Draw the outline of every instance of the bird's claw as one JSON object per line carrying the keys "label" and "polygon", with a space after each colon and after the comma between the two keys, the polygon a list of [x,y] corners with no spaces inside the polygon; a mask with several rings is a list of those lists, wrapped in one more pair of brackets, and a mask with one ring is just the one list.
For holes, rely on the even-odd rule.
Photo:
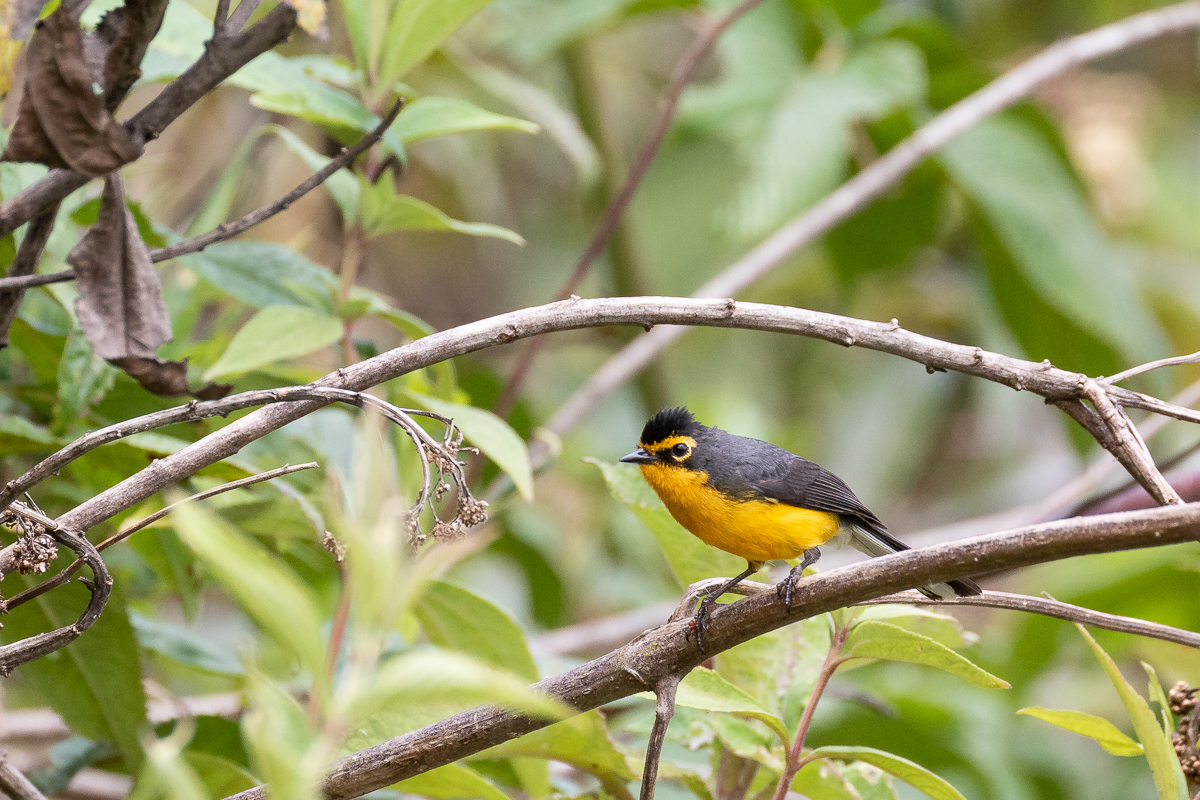
{"label": "bird's claw", "polygon": [[777,597],[782,597],[786,610],[790,611],[792,595],[794,589],[797,581],[801,579],[803,571],[807,565],[802,564],[793,568],[789,573],[787,577],[776,586],[776,591]]}
{"label": "bird's claw", "polygon": [[706,652],[703,643],[703,631],[707,630],[710,626],[712,613],[716,602],[712,595],[707,595],[699,604],[693,619],[692,626],[695,632],[697,646],[702,654]]}

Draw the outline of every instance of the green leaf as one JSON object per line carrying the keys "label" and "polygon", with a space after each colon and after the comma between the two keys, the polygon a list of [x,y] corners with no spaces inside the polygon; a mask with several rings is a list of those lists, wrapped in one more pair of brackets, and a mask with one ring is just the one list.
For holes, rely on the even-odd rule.
{"label": "green leaf", "polygon": [[508,796],[478,772],[460,764],[449,764],[444,766],[399,782],[388,788],[409,795],[418,795],[439,800],[465,800],[477,798],[481,800],[511,800]]}
{"label": "green leaf", "polygon": [[249,707],[242,719],[242,730],[254,771],[263,783],[269,784],[277,797],[293,800],[319,800],[322,796],[319,790],[320,780],[329,756],[327,748],[315,746],[306,713],[288,689],[270,682],[262,674],[251,673],[246,688]]}
{"label": "green leaf", "polygon": [[[948,144],[939,159],[975,206],[997,244],[1038,298],[1074,325],[1121,352],[1128,359],[1139,362],[1159,357],[1168,347],[1161,330],[1139,296],[1127,266],[1090,213],[1085,198],[1051,145],[1033,128],[1010,115],[987,120]],[[1022,319],[1005,311],[1018,337],[1035,336],[1039,318]],[[1049,346],[1040,338],[1027,338],[1022,345]],[[1028,350],[1032,358],[1052,357],[1059,354]],[[1006,302],[1003,295],[996,296],[1003,308]]]}
{"label": "green leaf", "polygon": [[213,798],[225,798],[259,785],[259,780],[244,767],[224,757],[207,752],[188,749],[183,754],[184,759],[196,773],[207,791],[207,796]]}
{"label": "green leaf", "polygon": [[454,219],[432,205],[413,197],[395,194],[391,182],[387,180],[380,180],[374,186],[362,180],[360,197],[362,224],[365,231],[372,236],[405,230],[456,232],[474,236],[498,238],[523,246],[526,242],[520,235],[506,228],[488,223],[469,223]]}
{"label": "green leaf", "polygon": [[411,398],[425,409],[453,419],[468,441],[476,446],[511,478],[520,495],[527,501],[533,501],[533,477],[527,449],[523,441],[506,422],[490,412],[476,407],[454,403],[416,392],[406,392]]}
{"label": "green leaf", "polygon": [[315,305],[311,297],[329,294],[337,288],[337,282],[332,273],[288,247],[274,243],[254,241],[233,241],[213,244],[201,252],[180,258],[180,263],[222,291],[252,306],[260,308],[272,305],[291,305],[330,311],[332,304]]}
{"label": "green leaf", "polygon": [[[349,225],[357,217],[359,197],[359,185],[351,170],[343,167],[327,178],[323,184],[333,198],[341,211],[344,223]],[[278,125],[269,125],[265,130],[276,135],[315,172],[325,168],[332,159],[318,154],[290,130]]]}
{"label": "green leaf", "polygon": [[862,658],[883,659],[922,664],[935,667],[960,677],[984,688],[1011,688],[1007,682],[987,672],[956,652],[934,640],[887,622],[870,620],[853,626],[843,649],[843,660]]}
{"label": "green leaf", "polygon": [[490,602],[461,587],[441,581],[430,581],[414,609],[422,628],[431,642],[443,648],[465,653],[502,670],[515,674],[530,682],[538,680],[538,672],[525,641],[524,632],[510,617]]}
{"label": "green leaf", "polygon": [[1116,690],[1129,715],[1136,735],[1144,751],[1160,800],[1188,800],[1186,781],[1169,737],[1160,727],[1158,721],[1146,700],[1140,696],[1126,680],[1111,657],[1104,651],[1082,625],[1075,623]]}
{"label": "green leaf", "polygon": [[228,219],[239,187],[248,174],[247,165],[250,156],[258,140],[258,134],[246,136],[228,160],[218,180],[188,224],[188,235],[196,235],[211,230]]}
{"label": "green leaf", "polygon": [[173,530],[163,527],[153,526],[127,541],[130,546],[167,585],[178,596],[184,619],[189,623],[194,621],[199,609],[200,586],[192,568],[195,559]]}
{"label": "green leaf", "polygon": [[401,654],[389,660],[380,667],[369,684],[346,701],[347,717],[353,724],[394,708],[402,708],[410,714],[414,708],[451,705],[465,707],[486,703],[544,718],[557,719],[572,713],[571,709],[530,687],[524,679],[492,668],[475,659],[452,652],[423,650]]}
{"label": "green leaf", "polygon": [[311,309],[289,306],[268,306],[258,312],[239,330],[222,355],[204,374],[204,381],[210,381],[217,377],[244,372],[273,363],[308,354],[337,342],[343,336],[343,323],[335,316]]}
{"label": "green leaf", "polygon": [[865,607],[858,612],[857,621],[862,622],[873,620],[885,621],[933,639],[944,645],[954,648],[976,644],[979,640],[978,635],[964,630],[961,622],[953,616],[924,607],[895,604],[884,604]]}
{"label": "green leaf", "polygon": [[379,81],[385,88],[402,77],[409,69],[429,56],[447,38],[470,17],[489,4],[492,0],[405,0],[396,7],[388,24],[384,38],[386,43],[380,63]]}
{"label": "green leaf", "polygon": [[602,784],[623,783],[635,777],[624,755],[607,736],[603,718],[598,711],[592,710],[497,746],[479,754],[484,758],[503,758],[524,757],[554,760],[569,764],[598,778]]}
{"label": "green leaf", "polygon": [[1164,733],[1169,737],[1173,731],[1172,718],[1169,702],[1153,666],[1145,662],[1140,662],[1148,677],[1148,696],[1151,702],[1156,702],[1159,706],[1160,717]]}
{"label": "green leaf", "polygon": [[1028,707],[1015,712],[1019,714],[1031,716],[1077,734],[1093,739],[1111,754],[1119,756],[1138,756],[1143,754],[1143,747],[1136,741],[1126,735],[1107,719],[1077,711],[1048,709],[1037,707]]}
{"label": "green leaf", "polygon": [[392,125],[392,129],[406,145],[427,138],[449,134],[480,130],[504,129],[536,134],[541,129],[535,123],[487,111],[465,100],[451,97],[422,97],[404,108]]}
{"label": "green leaf", "polygon": [[95,355],[91,346],[81,331],[73,331],[68,337],[58,368],[57,380],[58,390],[50,431],[60,435],[66,433],[69,427],[87,417],[93,405],[101,400],[113,386],[117,371],[104,360]]}
{"label": "green leaf", "polygon": [[242,665],[235,655],[227,649],[217,647],[209,638],[189,629],[132,613],[131,620],[139,643],[142,647],[179,662],[211,673],[223,675],[243,675]]}
{"label": "green leaf", "polygon": [[683,679],[677,690],[676,703],[681,706],[703,710],[732,713],[762,721],[776,733],[786,747],[789,743],[789,735],[783,721],[769,711],[750,695],[727,681],[716,672],[702,667],[697,667]]}
{"label": "green leaf", "polygon": [[863,800],[848,783],[834,764],[822,759],[805,764],[794,778],[791,787],[791,792],[797,793],[803,797],[818,800]]}
{"label": "green leaf", "polygon": [[890,753],[866,747],[844,746],[825,746],[806,753],[806,757],[813,757],[865,762],[901,780],[924,793],[933,800],[966,800],[956,789],[943,779],[918,764]]}
{"label": "green leaf", "polygon": [[171,517],[180,536],[205,564],[225,590],[264,633],[295,653],[304,667],[320,682],[324,666],[324,649],[321,638],[323,618],[315,595],[285,563],[248,538],[241,535],[214,514],[196,504],[184,503],[172,511]]}
{"label": "green leaf", "polygon": [[378,125],[379,119],[359,100],[346,92],[315,81],[309,81],[307,85],[296,89],[261,91],[251,96],[250,103],[263,110],[300,118],[329,129],[331,133],[344,135],[371,130]]}
{"label": "green leaf", "polygon": [[791,728],[797,724],[814,685],[830,646],[830,623],[827,615],[820,615],[754,638],[720,654],[714,659],[716,669],[722,677],[750,695]]}
{"label": "green leaf", "polygon": [[57,449],[60,440],[48,430],[31,422],[23,417],[6,414],[0,420],[0,451],[10,454],[41,452]]}
{"label": "green leaf", "polygon": [[735,576],[745,569],[745,561],[705,544],[682,527],[672,516],[635,467],[621,464],[611,464],[592,458],[584,458],[585,462],[591,463],[599,468],[613,497],[625,504],[651,531],[663,552],[681,588],[700,580],[717,576]]}
{"label": "green leaf", "polygon": [[[103,613],[87,632],[64,649],[21,666],[20,674],[52,709],[62,717],[74,732],[95,742],[114,742],[129,770],[137,773],[145,758],[139,734],[146,725],[146,704],[136,643],[120,584],[116,584]],[[88,592],[81,583],[72,582],[39,597],[5,616],[0,638],[8,643],[72,624],[86,607]],[[46,576],[23,576],[19,579],[29,586],[44,580]],[[60,555],[59,563],[70,560]]]}

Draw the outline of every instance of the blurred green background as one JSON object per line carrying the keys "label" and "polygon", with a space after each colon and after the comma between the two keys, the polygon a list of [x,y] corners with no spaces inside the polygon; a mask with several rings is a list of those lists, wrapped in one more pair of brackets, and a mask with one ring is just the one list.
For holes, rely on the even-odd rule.
{"label": "blurred green background", "polygon": [[[725,0],[493,0],[413,69],[388,71],[390,41],[361,16],[381,3],[329,6],[325,40],[302,33],[196,105],[124,172],[129,194],[151,240],[198,233],[277,198],[372,123],[396,90],[421,103],[448,97],[483,110],[409,120],[366,166],[384,171],[377,200],[362,172],[343,174],[342,196],[321,189],[238,240],[159,266],[177,338],[159,353],[244,390],[308,382],[345,362],[396,346],[428,326],[439,330],[554,298],[645,136],[672,68],[705,19],[733,5]],[[773,271],[743,298],[899,323],[919,333],[1097,375],[1200,348],[1200,96],[1195,34],[1164,37],[1054,79],[1026,103],[977,125],[861,213]],[[537,475],[532,502],[504,494],[443,577],[498,606],[529,636],[542,674],[553,674],[615,643],[550,655],[536,637],[562,627],[650,608],[636,620],[664,619],[682,589],[655,539],[584,456],[611,463],[633,447],[646,417],[663,405],[688,405],[704,423],[772,441],[834,470],[899,536],[916,545],[1060,515],[1125,481],[1119,470],[1046,503],[1104,455],[1070,421],[1035,396],[887,356],[774,333],[695,329],[561,439],[561,454]],[[1053,41],[1155,6],[1128,2],[765,0],[723,37],[697,78],[609,248],[577,293],[686,295],[935,115]],[[1083,710],[1125,722],[1116,693],[1069,624],[1008,612],[955,611],[980,640],[966,655],[1014,687],[989,693],[923,667],[886,663],[837,677],[809,742],[872,745],[907,757],[944,776],[969,798],[1110,799],[1154,796],[1145,761],[1108,756],[1093,743],[1013,712],[1028,705]],[[272,649],[185,548],[168,520],[108,553],[119,596],[102,621],[140,647],[131,668],[178,696],[239,690],[247,679],[238,653],[248,635]],[[29,291],[0,362],[0,479],[9,480],[82,431],[170,405],[95,358],[74,323],[70,283]],[[352,475],[358,454],[351,412],[330,408],[271,435],[188,482],[191,489],[311,457],[325,469],[227,495],[207,505],[279,556],[312,588],[328,621],[337,602],[339,578],[295,495],[327,511],[326,474]],[[1097,609],[1200,630],[1195,545],[1085,558],[984,579],[986,588],[1050,595]],[[549,338],[508,420],[525,441],[636,330],[594,329]],[[223,424],[219,418],[129,440],[89,454],[33,493],[48,514],[60,513]],[[492,410],[524,343],[456,359],[451,373],[409,376],[387,386],[390,399],[410,406],[423,395]],[[281,304],[344,323],[297,357],[219,362],[251,315]],[[214,3],[173,0],[125,117],[200,52]],[[1187,648],[1100,631],[1096,635],[1140,690],[1139,660],[1154,664],[1164,683],[1200,682],[1200,663]],[[96,185],[69,198],[39,271],[55,271],[95,213]],[[391,187],[461,220],[509,229],[434,232],[395,222]],[[55,704],[45,678],[20,673],[2,686],[7,709]],[[1186,366],[1139,377],[1130,386],[1167,399],[1200,378],[1200,367]],[[610,733],[636,752],[648,731],[644,700],[610,716]],[[1160,462],[1187,452],[1200,435],[1175,421],[1150,441]],[[674,758],[702,762],[713,754],[680,714]],[[6,199],[43,173],[38,166],[0,165],[0,190]],[[4,621],[6,642],[38,628],[48,611],[23,608]],[[605,791],[562,770],[551,774],[560,795]],[[402,487],[411,492],[415,461],[398,440]],[[357,295],[338,282],[358,255]],[[500,787],[514,779],[498,759],[487,773]],[[478,475],[479,492],[500,474],[490,460]],[[1200,465],[1184,457],[1171,474],[1188,478]],[[828,553],[823,568],[859,557]],[[130,513],[137,518],[162,505],[155,499]],[[113,533],[121,517],[91,533]],[[413,626],[400,639],[425,641]]]}

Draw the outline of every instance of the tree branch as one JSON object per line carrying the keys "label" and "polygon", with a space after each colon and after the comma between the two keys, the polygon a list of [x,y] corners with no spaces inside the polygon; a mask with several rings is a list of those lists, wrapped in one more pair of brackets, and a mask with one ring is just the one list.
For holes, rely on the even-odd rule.
{"label": "tree branch", "polygon": [[44,796],[31,781],[12,764],[6,750],[0,748],[0,790],[12,800],[47,800]]}
{"label": "tree branch", "polygon": [[[288,403],[261,409],[164,458],[62,516],[63,526],[85,530],[204,467],[230,456],[254,440],[337,399],[337,389],[355,392],[453,357],[548,332],[617,324],[647,325],[676,324],[752,329],[809,336],[848,346],[856,345],[910,359],[933,371],[952,370],[1033,392],[1053,401],[1081,397],[1088,376],[1056,368],[1047,362],[1035,363],[904,331],[897,322],[877,323],[803,309],[735,301],[680,298],[609,298],[567,301],[515,311],[436,333],[330,374],[310,386],[233,396],[224,400],[189,404],[90,434],[34,468],[0,492],[0,507],[52,471],[52,465],[114,438],[165,424],[164,419],[185,420],[196,414],[207,415],[268,402]],[[1105,391],[1118,404],[1143,396],[1110,386]],[[290,402],[307,391],[313,399]]]}
{"label": "tree branch", "polygon": [[[777,628],[839,608],[931,582],[1009,570],[1080,555],[1189,542],[1200,534],[1200,503],[1102,516],[1072,519],[961,540],[872,559],[802,579],[796,587],[790,612],[773,590],[715,609],[705,638],[709,657]],[[481,706],[351,755],[336,763],[324,781],[324,794],[330,800],[346,800],[457,760],[550,723],[493,708]],[[653,629],[626,646],[564,674],[541,680],[535,687],[583,712],[644,690],[646,683],[655,684],[665,676],[691,670],[705,658],[688,634],[691,620],[682,620]],[[231,796],[240,800],[262,800],[263,786]]]}
{"label": "tree branch", "polygon": [[[148,104],[125,123],[127,129],[145,142],[157,138],[169,123],[173,121],[221,82],[254,58],[285,40],[296,25],[297,12],[289,4],[281,3],[253,27],[238,35],[209,42],[204,55],[183,74],[171,82]],[[54,169],[47,175],[0,205],[0,235],[13,231],[88,182],[88,177],[69,169]]]}
{"label": "tree branch", "polygon": [[[1137,14],[1120,21],[1053,44],[973,94],[946,109],[818,203],[789,222],[695,292],[694,297],[721,297],[737,295],[766,274],[883,195],[930,155],[979,122],[1025,98],[1044,83],[1077,66],[1113,54],[1160,36],[1200,28],[1200,2],[1187,2]],[[560,436],[588,417],[599,401],[649,364],[661,352],[685,333],[685,329],[659,329],[635,339],[610,358],[554,415],[545,427]],[[541,460],[547,452],[539,447],[534,454]]]}

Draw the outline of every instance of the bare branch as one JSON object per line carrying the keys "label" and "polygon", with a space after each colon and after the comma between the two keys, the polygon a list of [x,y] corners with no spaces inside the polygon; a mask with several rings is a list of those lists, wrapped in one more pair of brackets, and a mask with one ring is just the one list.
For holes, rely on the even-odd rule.
{"label": "bare branch", "polygon": [[[723,651],[769,631],[822,613],[927,583],[1018,568],[1080,555],[1193,541],[1200,532],[1200,503],[1094,517],[1078,518],[997,533],[876,558],[805,578],[797,584],[790,613],[773,589],[715,609],[705,637],[709,654]],[[479,707],[348,756],[335,764],[323,785],[328,800],[346,800],[454,761],[549,724],[492,707]],[[582,712],[644,690],[666,676],[695,668],[704,658],[689,635],[691,620],[681,620],[654,629],[622,648],[568,672],[539,682],[534,687]],[[233,796],[239,800],[262,800],[262,786]]]}
{"label": "bare branch", "polygon": [[230,222],[225,222],[208,232],[172,245],[150,251],[151,262],[160,262],[182,255],[201,251],[211,244],[231,238],[285,210],[306,194],[323,183],[337,171],[348,166],[360,155],[381,139],[404,105],[404,98],[397,101],[375,129],[361,138],[354,146],[343,149],[339,155],[284,196],[273,202]]}
{"label": "bare branch", "polygon": [[0,748],[0,791],[13,800],[47,800],[44,796],[31,781],[12,764],[6,750]]}
{"label": "bare branch", "polygon": [[683,676],[678,674],[670,674],[658,681],[654,688],[656,696],[656,705],[655,720],[648,743],[644,766],[639,798],[643,800],[653,800],[655,793],[659,763],[667,729],[675,711],[675,700],[678,686]]}
{"label": "bare branch", "polygon": [[[157,96],[125,123],[128,130],[138,136],[142,142],[157,138],[168,125],[222,81],[257,56],[285,40],[295,26],[297,15],[295,9],[282,2],[253,27],[238,35],[209,43],[203,56],[184,73],[166,86]],[[0,204],[0,235],[13,231],[88,182],[87,177],[68,169],[53,169],[48,175],[11,198]]]}
{"label": "bare branch", "polygon": [[[1046,82],[1079,65],[1107,56],[1160,36],[1200,28],[1200,2],[1187,2],[1141,13],[1101,28],[1055,43],[970,96],[949,107],[815,205],[792,220],[696,291],[694,297],[723,297],[737,295],[793,255],[869,205],[940,148],[982,120],[1022,100]],[[613,356],[556,412],[545,427],[560,436],[588,417],[598,402],[646,366],[661,352],[685,333],[684,329],[658,329],[634,340]],[[545,451],[538,451],[539,460],[545,457]]]}
{"label": "bare branch", "polygon": [[76,277],[73,270],[64,270],[55,273],[26,275],[18,277],[8,277],[0,278],[0,292],[15,290],[21,290],[56,283],[73,281]]}
{"label": "bare branch", "polygon": [[[682,94],[723,33],[745,14],[760,4],[763,0],[743,0],[737,5],[713,19],[685,50],[673,70],[650,131],[637,154],[623,185],[610,200],[582,255],[555,297],[556,301],[569,299],[581,284],[595,261],[604,250],[655,157],[674,117]],[[541,347],[542,339],[532,339],[524,349],[496,406],[496,414],[506,417]]]}

